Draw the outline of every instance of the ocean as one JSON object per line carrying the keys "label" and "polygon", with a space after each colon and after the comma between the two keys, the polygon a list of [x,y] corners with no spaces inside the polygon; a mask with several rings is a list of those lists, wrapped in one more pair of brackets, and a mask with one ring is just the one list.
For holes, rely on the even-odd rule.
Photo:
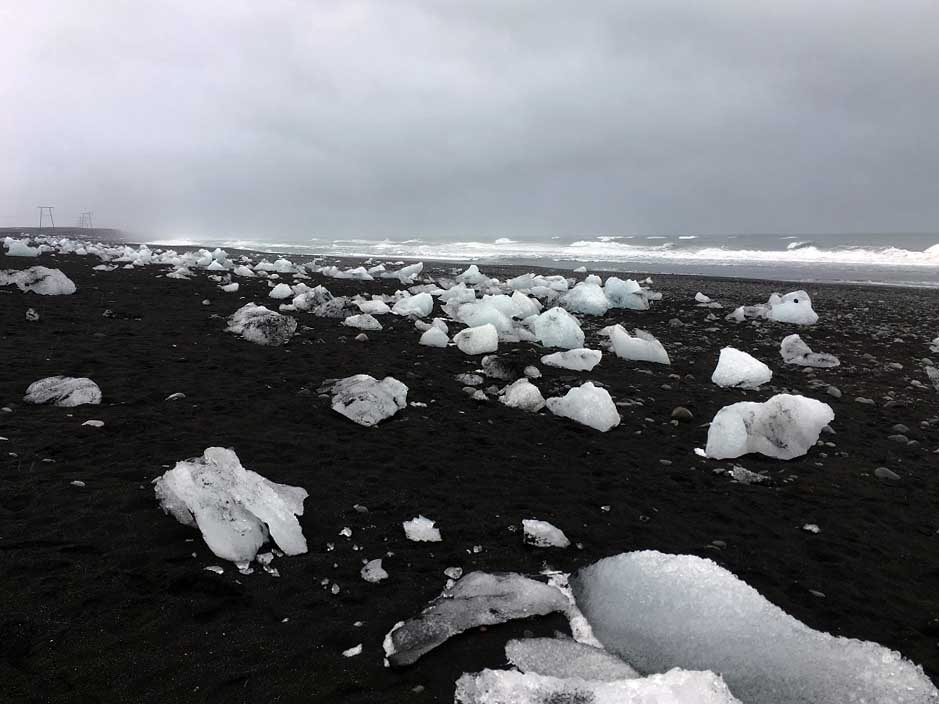
{"label": "ocean", "polygon": [[515,239],[506,237],[490,240],[447,241],[430,238],[397,240],[341,239],[312,238],[290,242],[261,239],[186,239],[156,240],[150,244],[165,246],[194,246],[239,248],[286,255],[295,254],[385,260],[436,260],[483,264],[489,263],[612,270],[641,274],[668,273],[811,282],[852,282],[931,287],[939,287],[939,234],[912,233],[908,234],[820,235],[767,234],[693,235],[613,235],[588,238],[556,237],[545,239]]}

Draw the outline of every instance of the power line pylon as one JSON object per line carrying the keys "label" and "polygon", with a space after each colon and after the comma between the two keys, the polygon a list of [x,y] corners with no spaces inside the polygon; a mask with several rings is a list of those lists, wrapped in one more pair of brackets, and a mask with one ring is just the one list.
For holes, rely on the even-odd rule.
{"label": "power line pylon", "polygon": [[82,228],[93,228],[93,211],[85,211],[80,214],[79,227]]}
{"label": "power line pylon", "polygon": [[44,217],[47,213],[53,230],[55,227],[53,214],[54,206],[37,206],[40,211],[39,222],[39,229],[43,228]]}

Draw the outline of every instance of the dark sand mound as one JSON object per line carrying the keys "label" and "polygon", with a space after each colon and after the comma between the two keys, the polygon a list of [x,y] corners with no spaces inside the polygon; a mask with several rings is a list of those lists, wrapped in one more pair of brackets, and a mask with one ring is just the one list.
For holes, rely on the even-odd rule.
{"label": "dark sand mound", "polygon": [[[298,312],[299,332],[285,347],[261,347],[224,332],[226,316],[248,301],[270,306],[265,281],[240,278],[241,291],[226,295],[201,272],[190,282],[155,277],[164,267],[93,273],[94,258],[44,255],[31,261],[0,256],[0,267],[58,266],[79,286],[75,295],[47,298],[0,288],[0,407],[0,478],[0,678],[4,701],[310,701],[381,702],[450,701],[459,674],[504,664],[503,646],[510,637],[568,629],[563,617],[547,617],[464,634],[402,671],[382,667],[382,637],[395,623],[416,613],[443,588],[445,567],[536,574],[545,565],[569,571],[611,554],[645,548],[711,557],[813,628],[885,644],[939,676],[939,534],[939,399],[919,363],[939,329],[939,291],[821,285],[808,287],[821,322],[813,328],[724,323],[723,314],[794,285],[658,276],[654,288],[666,294],[649,312],[613,311],[602,318],[583,318],[591,348],[599,328],[616,322],[655,333],[671,354],[672,367],[626,362],[609,355],[589,374],[540,365],[541,347],[501,344],[500,353],[521,364],[537,364],[545,376],[535,382],[547,398],[587,379],[604,384],[621,407],[622,425],[604,434],[543,412],[535,415],[469,399],[452,376],[480,366],[455,348],[422,348],[412,321],[387,314],[365,344],[337,321]],[[199,535],[159,511],[150,482],[180,459],[198,456],[211,444],[234,448],[245,467],[310,492],[301,522],[311,552],[274,561],[281,575],[241,575],[210,553]],[[787,389],[825,400],[836,412],[831,443],[789,463],[750,455],[734,461],[701,460],[692,450],[705,444],[706,424],[724,404],[763,399]],[[428,406],[406,408],[377,428],[361,428],[334,412],[316,391],[323,380],[359,373],[396,377],[410,387],[408,399]],[[90,377],[103,389],[103,404],[72,409],[25,406],[21,396],[31,381],[59,374]],[[758,392],[718,389],[709,380],[721,346],[746,350],[771,366],[775,377]],[[780,359],[778,342],[791,332],[841,359],[841,367],[808,374]],[[525,518],[548,519],[578,544],[563,551],[524,547],[519,523]],[[443,543],[407,542],[400,523],[420,513],[437,520]],[[315,278],[337,295],[395,291],[397,281],[362,282]],[[737,463],[771,480],[747,486],[716,472]],[[364,559],[380,558],[391,577],[378,585],[358,576]],[[727,305],[713,324],[692,299],[699,289]],[[670,413],[679,404],[693,411],[694,420],[673,426]],[[890,438],[894,424],[908,425],[912,445]],[[840,388],[838,399],[808,383],[815,377]],[[874,477],[880,465],[897,472],[899,482]],[[361,643],[362,655],[346,659],[340,652]],[[38,324],[24,320],[27,306],[41,313]],[[103,428],[81,427],[90,418],[104,420]],[[801,530],[805,523],[818,523],[820,535]],[[202,569],[222,564],[223,576]],[[491,276],[513,273],[483,266]]]}

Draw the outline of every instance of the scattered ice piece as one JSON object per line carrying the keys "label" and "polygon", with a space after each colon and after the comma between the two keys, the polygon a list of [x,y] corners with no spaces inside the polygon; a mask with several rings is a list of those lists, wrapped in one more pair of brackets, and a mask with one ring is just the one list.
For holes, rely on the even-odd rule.
{"label": "scattered ice piece", "polygon": [[32,308],[27,308],[25,315],[25,319],[29,322],[37,322],[41,319],[39,313]]}
{"label": "scattered ice piece", "polygon": [[732,347],[724,347],[720,352],[719,360],[710,380],[721,388],[732,387],[747,389],[755,389],[771,380],[772,372],[768,366],[747,353]]}
{"label": "scattered ice piece", "polygon": [[806,325],[814,325],[818,320],[818,316],[813,309],[811,300],[805,290],[799,290],[780,296],[773,294],[770,298],[768,304],[770,309],[767,315],[768,319],[778,322]]}
{"label": "scattered ice piece", "polygon": [[445,348],[449,342],[449,338],[446,332],[435,326],[432,326],[421,335],[419,340],[419,344],[424,346],[440,348]]}
{"label": "scattered ice piece", "polygon": [[363,648],[362,644],[359,644],[341,652],[344,657],[352,657],[360,655],[362,652]]}
{"label": "scattered ice piece", "polygon": [[385,638],[384,646],[387,659],[394,666],[409,665],[456,634],[481,625],[493,625],[515,619],[566,611],[568,604],[566,597],[556,588],[518,574],[490,574],[476,571],[465,575],[436,599],[418,616],[394,627]]}
{"label": "scattered ice piece", "polygon": [[91,427],[100,428],[104,426],[104,422],[100,420],[90,419],[82,423],[82,426],[87,426]]}
{"label": "scattered ice piece", "polygon": [[171,394],[165,398],[165,401],[173,401],[187,398],[185,394],[181,392],[176,392]]}
{"label": "scattered ice piece", "polygon": [[199,528],[208,547],[219,557],[235,562],[251,562],[269,535],[287,555],[306,553],[307,545],[296,517],[303,514],[303,502],[308,495],[305,489],[272,482],[259,474],[243,467],[233,450],[210,446],[201,457],[178,462],[173,468],[154,481],[155,494],[163,510],[185,525]]}
{"label": "scattered ice piece", "polygon": [[253,303],[248,303],[230,316],[228,320],[228,331],[240,335],[245,339],[256,344],[270,346],[280,346],[286,344],[293,336],[297,328],[297,321],[293,318],[270,310],[263,306],[258,306]]}
{"label": "scattered ice piece", "polygon": [[444,570],[444,575],[450,579],[457,580],[461,578],[463,574],[463,569],[460,567],[449,567]]}
{"label": "scattered ice piece", "polygon": [[352,531],[350,527],[346,526],[339,531],[339,535],[348,539],[352,537]]}
{"label": "scattered ice piece", "polygon": [[51,404],[62,407],[73,407],[81,405],[97,405],[101,403],[102,395],[101,390],[95,382],[85,377],[76,378],[63,376],[54,376],[45,378],[32,383],[27,389],[24,401],[33,404]]}
{"label": "scattered ice piece", "polygon": [[526,543],[539,547],[553,547],[564,548],[569,547],[570,542],[564,532],[547,521],[532,519],[523,519],[522,523],[524,534],[524,539]]}
{"label": "scattered ice piece", "polygon": [[649,291],[645,289],[637,282],[631,279],[623,280],[614,276],[608,278],[604,285],[604,291],[613,308],[636,310],[648,310],[650,306],[649,302],[650,298]]}
{"label": "scattered ice piece", "polygon": [[798,334],[792,334],[782,340],[780,350],[784,363],[818,368],[832,368],[840,365],[840,360],[834,355],[823,353],[814,353]]}
{"label": "scattered ice piece", "polygon": [[750,402],[740,402],[723,407],[715,416],[709,428],[705,451],[707,456],[714,459],[734,458],[753,452],[780,459],[790,459],[804,455],[817,442],[822,428],[833,420],[835,416],[830,406],[818,400],[790,394],[777,394],[764,403]]}
{"label": "scattered ice piece", "polygon": [[561,301],[565,308],[571,312],[589,315],[601,316],[605,314],[611,306],[610,302],[607,298],[602,287],[594,281],[585,281],[579,283],[562,297]]}
{"label": "scattered ice piece", "polygon": [[465,386],[476,386],[480,385],[485,381],[483,377],[477,374],[465,373],[455,375],[455,380],[459,383]]}
{"label": "scattered ice piece", "polygon": [[761,474],[749,470],[739,465],[735,465],[727,472],[733,480],[739,483],[746,484],[756,484],[764,482],[770,478],[765,475]]}
{"label": "scattered ice piece", "polygon": [[642,672],[663,672],[675,667],[720,672],[732,692],[743,702],[782,704],[844,704],[848,702],[890,702],[894,704],[926,704],[939,698],[939,693],[921,669],[898,654],[875,643],[834,636],[813,630],[781,610],[736,576],[710,560],[690,555],[670,555],[652,551],[627,553],[604,559],[580,571],[572,581],[576,600],[603,646]]}
{"label": "scattered ice piece", "polygon": [[618,425],[621,419],[612,398],[607,390],[596,386],[591,382],[586,382],[579,387],[569,389],[565,396],[549,398],[546,402],[547,407],[553,414],[571,419],[600,431],[605,432]]}
{"label": "scattered ice piece", "polygon": [[435,527],[435,521],[420,515],[412,519],[402,523],[407,539],[417,542],[440,542],[442,539],[439,529]]}
{"label": "scattered ice piece", "polygon": [[74,480],[70,482],[70,485],[77,487],[85,487],[86,485],[87,484],[83,481],[79,480]]}
{"label": "scattered ice piece", "polygon": [[587,273],[588,270],[587,270],[586,266],[580,266],[572,270],[573,273]]}
{"label": "scattered ice piece", "polygon": [[362,330],[375,331],[379,331],[384,328],[379,321],[370,314],[365,313],[346,317],[342,324],[345,326]]}
{"label": "scattered ice piece", "polygon": [[408,387],[393,377],[385,377],[381,382],[367,374],[358,374],[340,380],[332,385],[332,409],[360,425],[371,427],[394,415],[400,410],[406,407]]}
{"label": "scattered ice piece", "polygon": [[568,638],[528,638],[509,640],[505,647],[506,659],[521,672],[557,677],[562,679],[575,678],[583,680],[601,681],[605,682],[637,678],[641,676],[626,662],[598,647],[584,644]]}
{"label": "scattered ice piece", "polygon": [[403,316],[412,315],[419,317],[424,317],[432,313],[434,304],[431,294],[425,292],[406,297],[398,300],[392,308],[392,313]]}
{"label": "scattered ice piece", "polygon": [[820,527],[816,524],[807,523],[802,526],[802,530],[816,534],[820,533],[821,531]]}
{"label": "scattered ice piece", "polygon": [[293,297],[294,293],[290,286],[284,283],[279,283],[272,288],[268,295],[271,299],[279,300]]}
{"label": "scattered ice piece", "polygon": [[662,343],[647,331],[635,329],[633,337],[621,326],[617,324],[609,329],[609,334],[614,352],[619,358],[636,361],[645,361],[670,365],[670,359]]}
{"label": "scattered ice piece", "polygon": [[363,314],[377,315],[387,314],[391,312],[391,308],[382,300],[374,300],[360,301],[355,303]]}
{"label": "scattered ice piece", "polygon": [[490,323],[477,327],[466,328],[455,335],[453,339],[459,349],[466,354],[471,355],[485,354],[497,351],[498,347],[498,330]]}
{"label": "scattered ice piece", "polygon": [[203,568],[205,571],[209,571],[220,575],[224,574],[224,569],[220,566],[210,565]]}
{"label": "scattered ice piece", "polygon": [[545,405],[545,401],[539,389],[526,378],[522,378],[505,387],[500,401],[505,405],[514,408],[518,408],[530,412],[536,412],[542,409]]}
{"label": "scattered ice piece", "polygon": [[554,307],[542,313],[535,318],[532,324],[532,328],[537,340],[547,347],[558,347],[568,349],[582,348],[585,337],[576,319],[565,310],[559,307]]}
{"label": "scattered ice piece", "polygon": [[23,292],[30,292],[40,295],[69,295],[75,293],[77,287],[60,269],[52,269],[42,266],[36,266],[23,270],[0,270],[0,286],[15,285]]}
{"label": "scattered ice piece", "polygon": [[590,371],[601,361],[602,353],[598,350],[594,350],[583,348],[577,348],[545,355],[541,359],[542,363],[550,366],[577,371]]}
{"label": "scattered ice piece", "polygon": [[700,292],[695,294],[694,300],[699,303],[706,304],[711,303],[712,299],[706,295]]}
{"label": "scattered ice piece", "polygon": [[229,293],[233,293],[238,291],[240,286],[238,282],[234,282],[229,284],[221,285],[219,288],[224,292]]}
{"label": "scattered ice piece", "polygon": [[7,249],[6,256],[17,257],[38,257],[40,253],[39,247],[30,247],[28,239],[15,239],[11,237],[6,237],[3,242]]}
{"label": "scattered ice piece", "polygon": [[372,583],[377,583],[389,577],[387,572],[382,565],[382,559],[373,559],[364,565],[360,573],[362,578],[366,581]]}

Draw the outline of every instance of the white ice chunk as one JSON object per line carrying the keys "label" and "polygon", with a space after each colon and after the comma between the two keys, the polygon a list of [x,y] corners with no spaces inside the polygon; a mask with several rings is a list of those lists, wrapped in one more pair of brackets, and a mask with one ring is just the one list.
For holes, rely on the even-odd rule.
{"label": "white ice chunk", "polygon": [[42,266],[35,266],[24,270],[6,270],[0,271],[0,286],[14,285],[24,292],[30,292],[40,295],[69,295],[75,293],[77,287],[60,269],[52,269]]}
{"label": "white ice chunk", "polygon": [[817,441],[823,427],[834,419],[835,415],[829,405],[817,400],[798,395],[779,394],[762,403],[752,402],[740,402],[726,406],[717,413],[710,424],[705,452],[708,457],[715,459],[735,458],[745,454],[755,452],[771,457],[787,460],[804,455]]}
{"label": "white ice chunk", "polygon": [[480,272],[477,265],[474,264],[469,266],[466,270],[456,277],[457,281],[471,285],[480,285],[489,283],[489,278],[482,274]]}
{"label": "white ice chunk", "polygon": [[259,474],[244,468],[233,450],[210,446],[201,457],[178,462],[175,467],[154,481],[155,494],[164,512],[172,515],[182,524],[199,528],[208,546],[217,557],[236,562],[251,562],[269,535],[283,552],[289,555],[306,553],[307,545],[296,516],[303,515],[303,502],[308,495],[305,489],[272,482]]}
{"label": "white ice chunk", "polygon": [[63,376],[54,376],[42,379],[32,383],[27,389],[24,401],[33,404],[51,404],[62,407],[73,407],[87,404],[94,405],[101,404],[102,394],[98,385],[90,379],[85,377],[75,378]]}
{"label": "white ice chunk", "polygon": [[229,293],[233,293],[238,291],[240,286],[238,282],[234,282],[229,284],[221,285],[219,288],[223,291]]}
{"label": "white ice chunk", "polygon": [[535,318],[532,325],[533,331],[538,341],[548,347],[559,347],[567,349],[582,348],[585,337],[576,319],[565,310],[559,307],[554,307],[542,313]]}
{"label": "white ice chunk", "polygon": [[413,315],[419,317],[424,317],[432,313],[434,304],[433,297],[428,293],[424,292],[413,296],[409,296],[398,300],[392,308],[392,312],[397,315]]}
{"label": "white ice chunk", "polygon": [[784,338],[781,343],[780,350],[784,363],[797,365],[805,367],[832,368],[840,365],[840,360],[834,355],[823,353],[814,353],[798,334],[793,334]]}
{"label": "white ice chunk", "polygon": [[276,300],[285,299],[289,297],[293,297],[293,291],[289,285],[285,283],[280,283],[273,287],[269,293],[269,297]]}
{"label": "white ice chunk", "polygon": [[707,304],[712,302],[712,299],[706,295],[700,292],[695,294],[694,300],[699,303]]}
{"label": "white ice chunk", "polygon": [[445,348],[449,342],[449,338],[446,332],[435,326],[431,326],[420,336],[419,344],[430,347]]}
{"label": "white ice chunk", "polygon": [[925,704],[939,701],[939,693],[921,669],[897,653],[874,643],[834,636],[811,629],[765,599],[757,591],[711,560],[689,555],[670,555],[652,551],[627,553],[604,559],[580,571],[572,581],[577,602],[604,647],[643,672],[664,672],[674,667],[721,672],[732,693],[748,704],[835,704],[858,703]]}
{"label": "white ice chunk", "polygon": [[592,281],[588,282],[584,281],[578,284],[562,297],[561,301],[565,308],[572,312],[600,316],[604,315],[611,306],[610,302],[607,298],[602,287],[597,283]]}
{"label": "white ice chunk", "polygon": [[235,275],[247,278],[254,278],[258,275],[248,266],[246,265],[238,265],[233,269],[232,273]]}
{"label": "white ice chunk", "polygon": [[297,323],[296,319],[270,310],[263,306],[258,306],[253,303],[248,303],[229,317],[227,331],[241,335],[244,339],[257,344],[269,346],[280,346],[286,344],[293,336],[297,328]]}
{"label": "white ice chunk", "polygon": [[376,318],[369,314],[365,313],[347,317],[343,322],[344,326],[350,327],[362,330],[373,331],[379,331],[383,329],[382,325]]}
{"label": "white ice chunk", "polygon": [[549,398],[546,402],[547,407],[553,414],[571,419],[600,431],[605,432],[618,425],[621,419],[608,390],[596,386],[591,382],[586,382],[579,387],[569,389],[565,396]]}
{"label": "white ice chunk", "polygon": [[592,350],[584,348],[578,348],[546,355],[541,358],[542,363],[550,366],[577,371],[590,371],[601,361],[602,353],[598,350]]}
{"label": "white ice chunk", "polygon": [[384,302],[380,300],[369,300],[367,301],[360,301],[356,303],[361,312],[365,314],[376,315],[386,314],[391,312],[391,308]]}
{"label": "white ice chunk", "polygon": [[498,331],[492,324],[488,323],[482,326],[467,328],[461,331],[454,336],[453,340],[461,351],[469,355],[487,354],[498,350]]}
{"label": "white ice chunk", "polygon": [[408,539],[417,542],[440,542],[442,539],[439,529],[435,527],[435,521],[420,515],[412,519],[402,523],[405,534]]}
{"label": "white ice chunk", "polygon": [[649,292],[633,279],[623,280],[615,276],[608,278],[604,286],[604,291],[608,300],[613,308],[637,310],[649,310]]}
{"label": "white ice chunk", "polygon": [[653,362],[669,365],[670,359],[664,347],[660,341],[648,332],[638,329],[633,332],[635,336],[631,336],[621,325],[615,325],[610,330],[610,337],[615,354],[619,357],[628,360]]}
{"label": "white ice chunk", "polygon": [[407,397],[408,387],[393,377],[386,377],[380,381],[366,374],[358,374],[337,381],[332,387],[332,409],[360,425],[371,427],[392,416],[407,405]]}
{"label": "white ice chunk", "polygon": [[770,299],[769,303],[770,309],[767,315],[769,319],[778,322],[806,325],[814,325],[818,320],[818,316],[813,309],[811,300],[804,290],[787,293],[780,297],[774,294]]}
{"label": "white ice chunk", "polygon": [[564,548],[569,547],[570,541],[561,529],[546,521],[534,519],[523,519],[522,523],[525,543],[539,547],[553,547]]}
{"label": "white ice chunk", "polygon": [[747,389],[755,389],[771,380],[772,372],[768,366],[747,353],[732,347],[724,347],[720,352],[719,360],[710,380],[721,388],[732,387]]}
{"label": "white ice chunk", "polygon": [[360,572],[362,579],[371,583],[377,583],[388,578],[389,575],[382,565],[382,559],[374,559],[367,562],[363,567]]}
{"label": "white ice chunk", "polygon": [[530,412],[536,412],[542,409],[545,405],[545,401],[539,389],[526,378],[521,378],[504,388],[501,401],[504,405],[514,408],[518,408]]}
{"label": "white ice chunk", "polygon": [[37,257],[40,253],[40,249],[36,247],[31,247],[28,240],[23,240],[6,237],[3,242],[7,249],[6,256],[17,257]]}
{"label": "white ice chunk", "polygon": [[505,647],[506,659],[522,672],[551,676],[563,679],[572,678],[597,681],[612,681],[638,678],[640,676],[629,664],[600,648],[565,638],[528,638],[509,640]]}

